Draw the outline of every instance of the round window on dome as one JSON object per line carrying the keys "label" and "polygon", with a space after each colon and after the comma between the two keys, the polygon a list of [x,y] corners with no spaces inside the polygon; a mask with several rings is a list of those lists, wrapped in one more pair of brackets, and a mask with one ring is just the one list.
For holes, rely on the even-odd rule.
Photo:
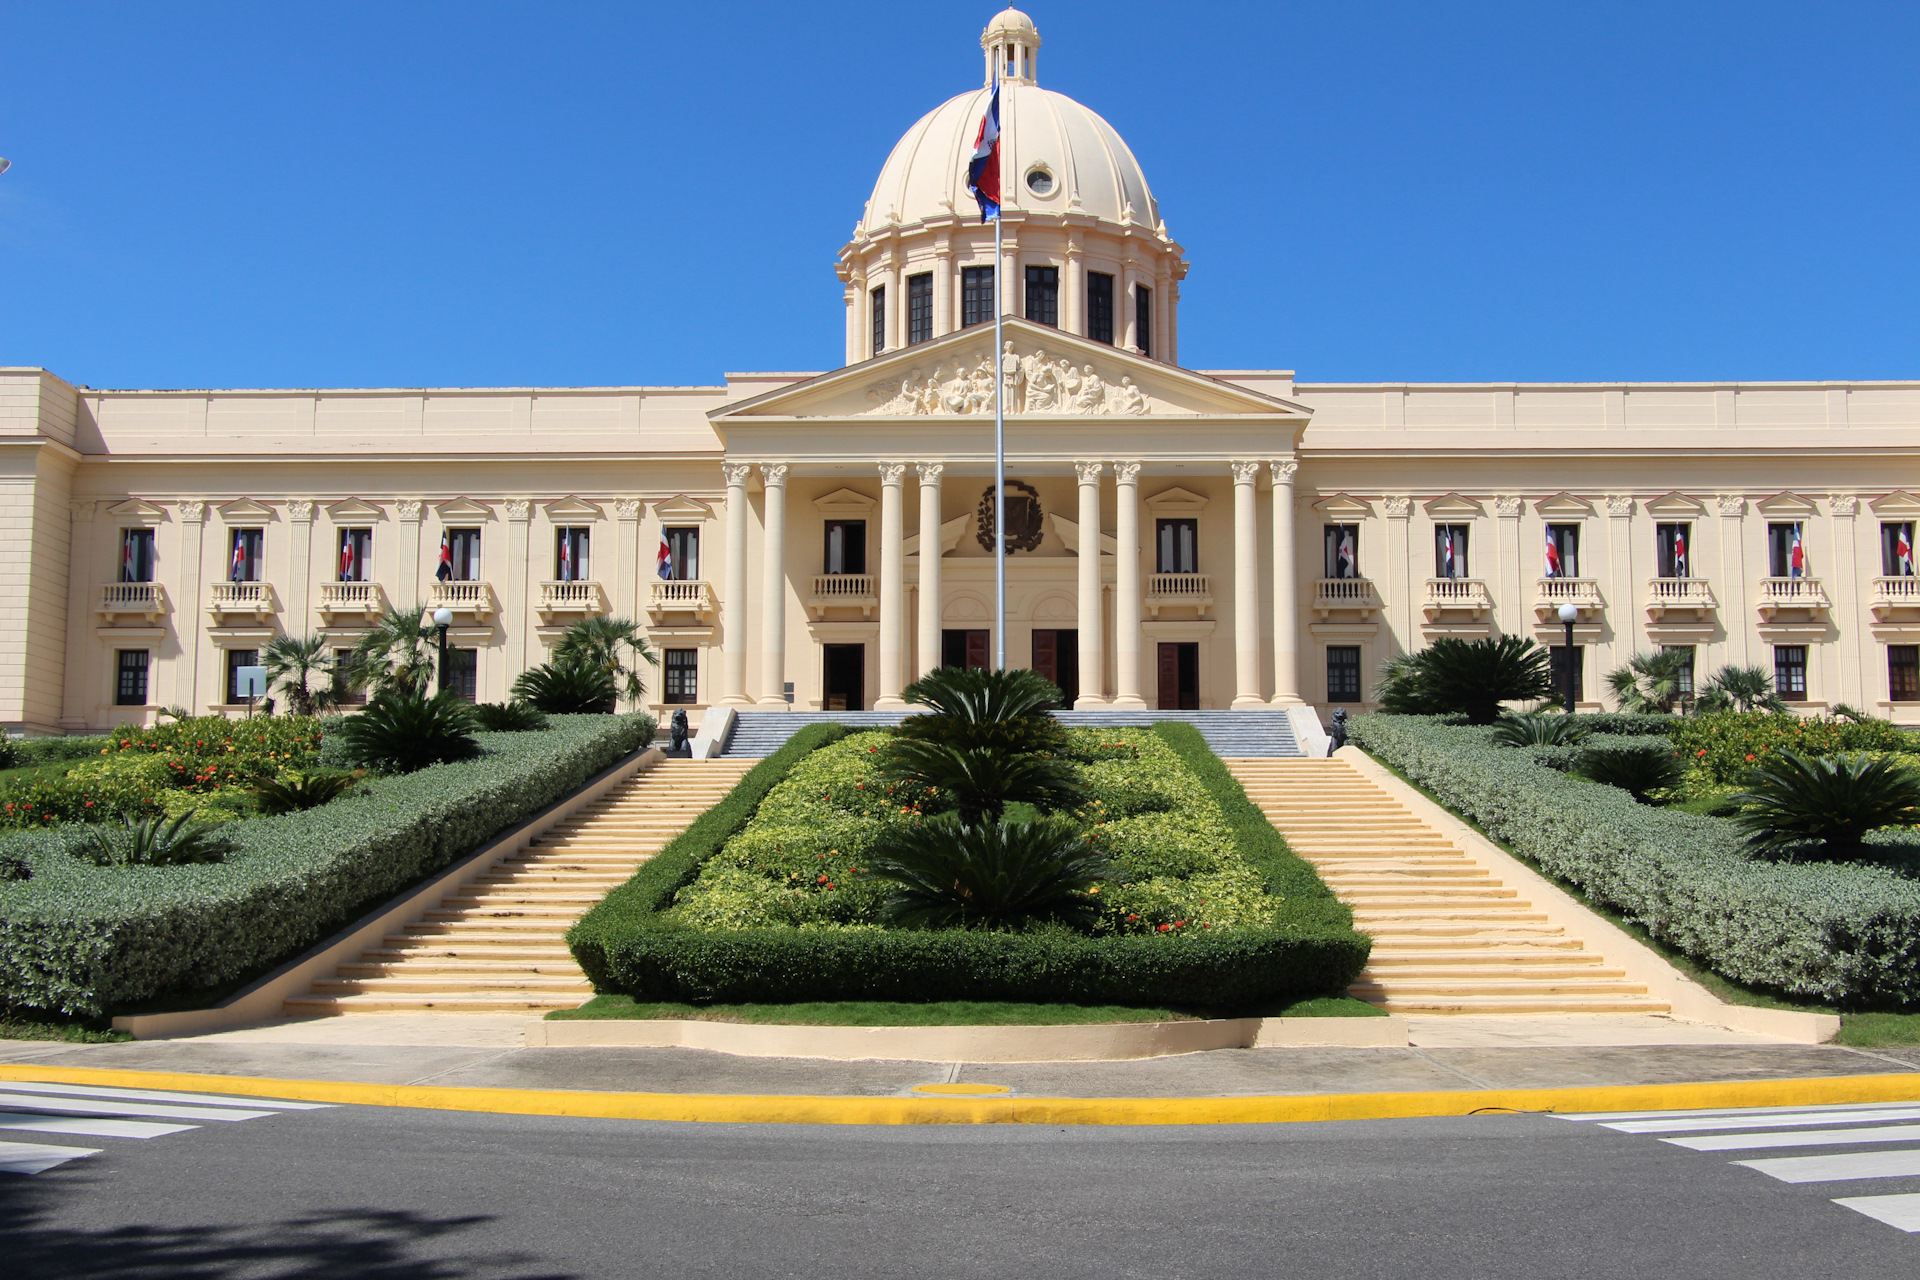
{"label": "round window on dome", "polygon": [[1043,168],[1035,168],[1026,175],[1026,186],[1035,196],[1046,197],[1054,192],[1055,180],[1052,174]]}

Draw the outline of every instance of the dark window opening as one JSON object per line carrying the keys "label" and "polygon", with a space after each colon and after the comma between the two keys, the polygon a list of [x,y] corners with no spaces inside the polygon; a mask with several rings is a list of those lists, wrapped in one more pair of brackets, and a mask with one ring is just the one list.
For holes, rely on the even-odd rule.
{"label": "dark window opening", "polygon": [[1554,698],[1555,702],[1564,702],[1566,695],[1569,667],[1573,684],[1573,697],[1576,704],[1584,701],[1584,673],[1583,646],[1559,646],[1550,646],[1550,667],[1553,680]]}
{"label": "dark window opening", "polygon": [[1328,702],[1333,703],[1356,703],[1361,701],[1361,650],[1359,646],[1330,646],[1326,649]]}
{"label": "dark window opening", "polygon": [[1028,266],[1025,270],[1025,316],[1028,320],[1054,327],[1058,327],[1059,268],[1051,266]]}
{"label": "dark window opening", "polygon": [[1080,695],[1078,629],[1035,629],[1032,634],[1033,670],[1057,686],[1062,691],[1061,708],[1071,710]]}
{"label": "dark window opening", "polygon": [[1469,526],[1461,524],[1442,524],[1435,526],[1435,577],[1442,579],[1464,579],[1470,577],[1468,562],[1468,544]]}
{"label": "dark window opening", "polygon": [[1323,526],[1324,556],[1324,577],[1332,579],[1356,579],[1360,577],[1358,560],[1359,528],[1358,524],[1328,524]]}
{"label": "dark window opening", "polygon": [[993,321],[994,289],[994,269],[990,266],[970,266],[962,269],[962,328]]}
{"label": "dark window opening", "polygon": [[153,581],[155,539],[154,530],[141,528],[123,530],[123,552],[120,569],[120,581],[127,583],[143,583]]}
{"label": "dark window opening", "polygon": [[866,574],[866,522],[862,520],[830,520],[825,524],[824,574]]}
{"label": "dark window opening", "polygon": [[117,654],[117,667],[116,706],[145,706],[148,702],[148,691],[150,655],[148,650],[120,650]]}
{"label": "dark window opening", "polygon": [[1691,526],[1687,523],[1661,523],[1656,525],[1656,575],[1661,578],[1680,579],[1692,577],[1691,552]]}
{"label": "dark window opening", "polygon": [[564,527],[556,529],[556,548],[555,579],[559,581],[582,581],[590,579],[590,528]]}
{"label": "dark window opening", "polygon": [[1920,702],[1920,645],[1888,645],[1887,650],[1890,700],[1894,702]]}
{"label": "dark window opening", "polygon": [[664,651],[663,701],[670,705],[690,705],[698,702],[698,649],[669,649]]}
{"label": "dark window opening", "polygon": [[826,644],[822,646],[823,668],[823,709],[827,711],[858,711],[864,709],[865,644]]}
{"label": "dark window opening", "polygon": [[991,631],[984,629],[944,629],[942,633],[942,666],[974,670],[989,669],[992,663]]}
{"label": "dark window opening", "polygon": [[1660,651],[1664,654],[1680,655],[1680,662],[1676,680],[1676,691],[1682,698],[1689,698],[1693,696],[1695,684],[1695,646],[1666,646],[1662,645]]}
{"label": "dark window opening", "polygon": [[931,273],[921,273],[907,277],[907,344],[912,345],[928,341],[934,336],[933,277]]}
{"label": "dark window opening", "polygon": [[663,528],[662,537],[666,560],[657,563],[656,572],[663,580],[692,581],[700,578],[700,529],[696,526],[673,526]]}
{"label": "dark window opening", "polygon": [[1808,695],[1807,682],[1807,647],[1803,645],[1797,646],[1774,646],[1775,685],[1776,691],[1782,699],[1789,701],[1805,701]]}
{"label": "dark window opening", "polygon": [[345,705],[361,705],[367,701],[367,694],[364,688],[356,686],[354,682],[353,648],[336,648],[333,652],[333,694],[336,702]]}
{"label": "dark window opening", "polygon": [[1789,523],[1773,523],[1768,525],[1769,575],[1776,578],[1797,578],[1807,576],[1807,561],[1802,534],[1802,526],[1799,522]]}
{"label": "dark window opening", "polygon": [[481,580],[481,562],[480,558],[481,530],[473,528],[448,529],[446,536],[450,559],[450,576],[452,581],[471,582]]}
{"label": "dark window opening", "polygon": [[1190,518],[1157,520],[1157,542],[1156,573],[1197,573],[1197,520]]}
{"label": "dark window opening", "polygon": [[1092,340],[1111,345],[1114,341],[1114,278],[1111,274],[1089,271],[1087,275],[1087,336]]}
{"label": "dark window opening", "polygon": [[259,650],[227,649],[226,654],[226,671],[225,692],[227,704],[243,704],[249,701],[248,695],[241,688],[240,671],[244,668],[259,666]]}
{"label": "dark window opening", "polygon": [[1915,527],[1912,522],[1889,522],[1881,524],[1882,557],[1882,577],[1914,576],[1913,536]]}
{"label": "dark window opening", "polygon": [[1543,577],[1551,578],[1572,578],[1580,576],[1578,567],[1580,527],[1576,524],[1548,524],[1546,528],[1546,539],[1544,553]]}
{"label": "dark window opening", "polygon": [[472,648],[448,648],[447,653],[447,668],[445,679],[447,689],[458,697],[471,703],[477,701],[477,650]]}
{"label": "dark window opening", "polygon": [[871,355],[878,356],[886,349],[885,334],[885,287],[881,286],[870,290],[871,344]]}
{"label": "dark window opening", "polygon": [[263,561],[263,529],[237,529],[232,531],[229,560],[229,580],[233,582],[257,582],[262,580]]}
{"label": "dark window opening", "polygon": [[1153,353],[1152,332],[1152,289],[1143,285],[1136,285],[1134,291],[1135,308],[1136,350],[1144,357],[1151,357]]}
{"label": "dark window opening", "polygon": [[337,569],[339,582],[365,582],[372,579],[370,563],[372,530],[363,528],[340,529],[339,559]]}

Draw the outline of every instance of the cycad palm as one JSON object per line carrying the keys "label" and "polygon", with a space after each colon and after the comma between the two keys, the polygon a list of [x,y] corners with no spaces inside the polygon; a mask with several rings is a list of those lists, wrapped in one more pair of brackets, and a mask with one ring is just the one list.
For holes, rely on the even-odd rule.
{"label": "cycad palm", "polygon": [[1701,711],[1740,711],[1765,710],[1783,712],[1788,709],[1784,699],[1775,690],[1772,678],[1762,666],[1742,667],[1727,666],[1720,669],[1701,691],[1698,706]]}
{"label": "cycad palm", "polygon": [[1000,821],[1008,802],[1028,802],[1043,810],[1069,809],[1085,803],[1089,796],[1074,770],[1063,761],[1038,755],[1015,753],[985,748],[959,749],[942,742],[895,738],[881,758],[881,774],[889,780],[942,791],[954,798],[962,825],[970,827]]}
{"label": "cycad palm", "polygon": [[1748,776],[1747,789],[1733,798],[1746,808],[1733,820],[1749,834],[1749,844],[1764,851],[1790,853],[1811,845],[1822,858],[1844,858],[1859,853],[1866,833],[1877,828],[1920,823],[1920,776],[1895,756],[1809,757],[1785,750],[1773,753]]}
{"label": "cycad palm", "polygon": [[1665,650],[1657,652],[1640,652],[1633,654],[1627,663],[1609,673],[1608,681],[1621,711],[1642,714],[1671,714],[1677,706],[1683,706],[1689,695],[1686,685],[1690,667],[1689,656],[1683,652]]}
{"label": "cycad palm", "polygon": [[332,706],[335,701],[333,686],[335,674],[330,651],[325,638],[317,636],[278,636],[268,642],[262,652],[262,663],[272,687],[284,693],[289,713],[308,716]]}
{"label": "cycad palm", "polygon": [[573,662],[601,669],[612,678],[621,696],[636,705],[645,698],[645,683],[640,667],[644,665],[658,666],[659,658],[635,622],[627,618],[591,616],[569,627],[557,644],[554,654],[556,664]]}
{"label": "cycad palm", "polygon": [[1016,753],[1057,753],[1065,749],[1066,735],[1049,711],[1061,701],[1059,687],[1030,669],[983,670],[943,667],[912,683],[902,693],[906,701],[931,708],[929,713],[909,716],[896,731],[901,738],[945,743],[959,750],[990,749]]}
{"label": "cycad palm", "polygon": [[374,694],[390,691],[423,696],[434,678],[435,655],[432,639],[424,629],[428,612],[425,604],[387,612],[355,645],[349,659],[351,683]]}

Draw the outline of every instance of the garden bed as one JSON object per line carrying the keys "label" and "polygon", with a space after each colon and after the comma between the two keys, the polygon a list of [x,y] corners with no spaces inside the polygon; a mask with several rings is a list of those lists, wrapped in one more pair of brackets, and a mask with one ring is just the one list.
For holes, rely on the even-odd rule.
{"label": "garden bed", "polygon": [[1098,844],[1123,870],[1103,888],[1097,920],[1084,932],[1053,924],[1014,930],[888,928],[877,917],[887,887],[859,877],[859,862],[883,830],[920,819],[918,803],[881,782],[873,763],[884,734],[847,735],[836,725],[807,730],[749,774],[738,790],[575,926],[569,943],[597,987],[644,1003],[785,1004],[807,1001],[982,1001],[1182,1008],[1257,1008],[1341,991],[1365,963],[1370,944],[1307,864],[1295,857],[1189,725],[1169,724],[1150,729],[1076,731],[1070,753],[1097,803],[1080,812]]}
{"label": "garden bed", "polygon": [[568,794],[651,740],[654,724],[648,716],[557,716],[548,731],[478,735],[484,754],[475,759],[363,782],[352,793],[315,809],[276,816],[239,818],[220,828],[235,849],[220,863],[176,866],[101,867],[70,854],[71,827],[24,830],[0,836],[0,855],[23,859],[33,871],[30,880],[0,882],[0,993],[8,1006],[90,1019],[169,995],[234,985],[264,971]]}

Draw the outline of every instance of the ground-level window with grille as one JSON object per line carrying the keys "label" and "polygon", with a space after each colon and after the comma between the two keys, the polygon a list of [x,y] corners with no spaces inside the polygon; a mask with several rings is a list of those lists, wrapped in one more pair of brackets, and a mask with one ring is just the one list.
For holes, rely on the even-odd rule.
{"label": "ground-level window with grille", "polygon": [[117,650],[117,669],[116,706],[143,706],[148,703],[149,673],[150,654],[148,650]]}
{"label": "ground-level window with grille", "polygon": [[1332,704],[1362,701],[1361,670],[1361,646],[1329,645],[1326,650],[1327,684],[1327,700]]}
{"label": "ground-level window with grille", "polygon": [[663,702],[669,705],[695,704],[698,700],[697,665],[698,649],[666,649],[663,656],[664,686]]}
{"label": "ground-level window with grille", "polygon": [[1805,701],[1808,695],[1807,676],[1807,647],[1803,645],[1781,645],[1774,647],[1775,688],[1781,698],[1788,701]]}
{"label": "ground-level window with grille", "polygon": [[447,652],[446,686],[449,691],[469,702],[477,702],[477,650],[473,648],[449,648]]}
{"label": "ground-level window with grille", "polygon": [[1890,701],[1897,702],[1920,702],[1920,645],[1888,645],[1887,650]]}

